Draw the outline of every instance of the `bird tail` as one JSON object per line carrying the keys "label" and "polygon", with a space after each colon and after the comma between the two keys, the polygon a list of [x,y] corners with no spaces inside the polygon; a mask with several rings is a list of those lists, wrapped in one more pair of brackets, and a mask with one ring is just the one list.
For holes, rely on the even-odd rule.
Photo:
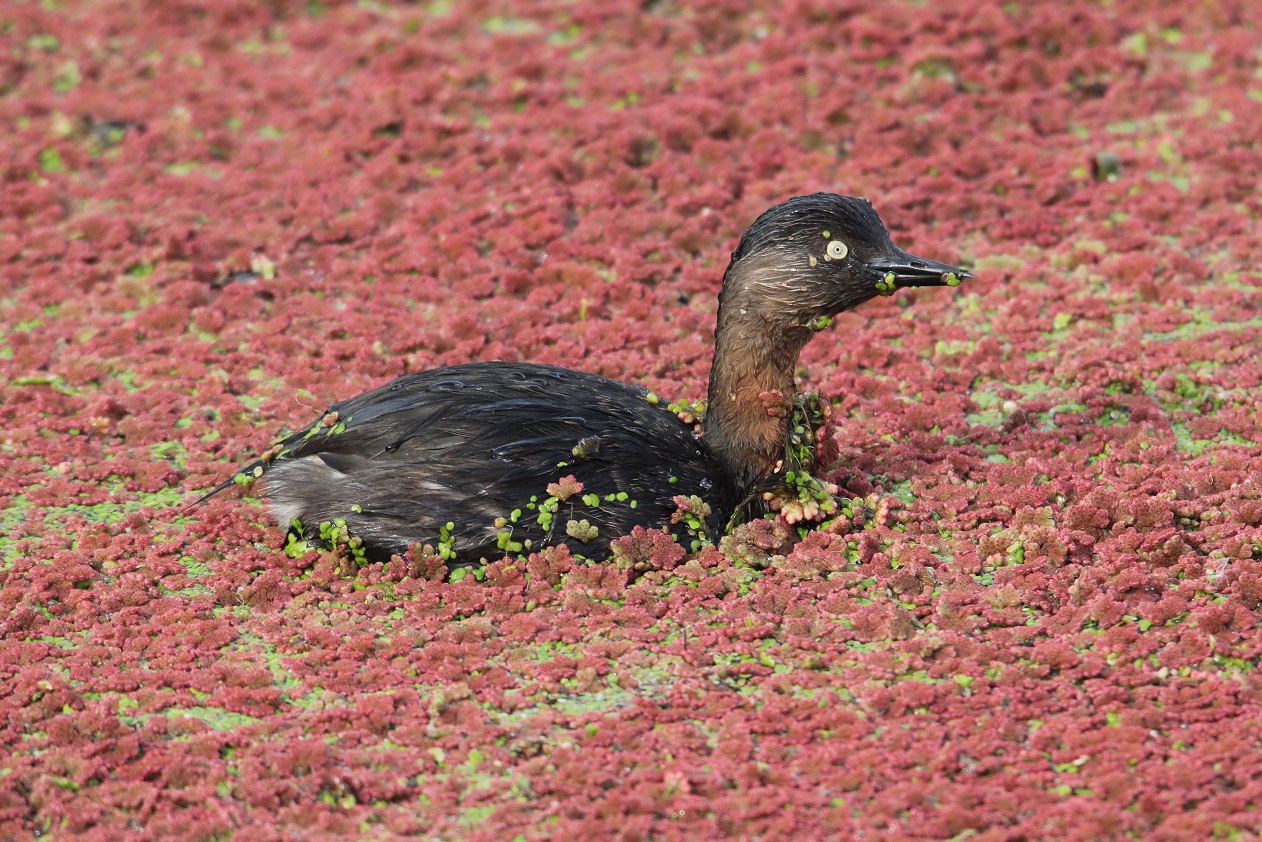
{"label": "bird tail", "polygon": [[182,515],[204,503],[212,497],[234,485],[248,485],[264,475],[268,466],[266,461],[259,459],[241,466],[233,475],[178,511],[177,516]]}

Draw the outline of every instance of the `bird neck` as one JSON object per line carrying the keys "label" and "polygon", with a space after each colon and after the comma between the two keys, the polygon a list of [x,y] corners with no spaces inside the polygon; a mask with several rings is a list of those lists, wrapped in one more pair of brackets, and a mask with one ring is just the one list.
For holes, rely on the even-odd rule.
{"label": "bird neck", "polygon": [[796,391],[794,374],[800,352],[814,333],[801,325],[785,326],[768,305],[758,306],[759,302],[739,289],[733,292],[726,284],[720,300],[716,331],[714,359],[709,382],[707,408],[702,427],[702,442],[746,494],[751,491],[765,478],[776,471],[785,455],[786,437]]}

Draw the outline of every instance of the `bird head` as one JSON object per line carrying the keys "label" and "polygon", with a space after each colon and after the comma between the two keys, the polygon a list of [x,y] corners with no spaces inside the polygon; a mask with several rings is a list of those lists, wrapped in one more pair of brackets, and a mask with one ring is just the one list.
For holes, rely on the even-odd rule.
{"label": "bird head", "polygon": [[822,327],[832,317],[878,295],[889,295],[902,288],[933,286],[955,286],[972,275],[953,265],[911,255],[893,243],[887,229],[867,198],[817,193],[790,199],[763,212],[743,236],[728,266],[721,300],[725,307],[737,307],[742,315],[754,314],[778,327]]}

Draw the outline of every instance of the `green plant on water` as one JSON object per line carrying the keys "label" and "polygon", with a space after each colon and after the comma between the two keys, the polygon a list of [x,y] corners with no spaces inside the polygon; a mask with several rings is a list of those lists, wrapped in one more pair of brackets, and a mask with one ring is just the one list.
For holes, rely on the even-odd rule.
{"label": "green plant on water", "polygon": [[[360,537],[351,534],[344,519],[338,518],[331,521],[321,522],[316,529],[315,536],[319,544],[339,554],[347,557],[359,567],[366,563],[366,550]],[[315,549],[307,538],[308,533],[299,519],[295,518],[290,520],[290,527],[283,552],[290,558],[298,558]]]}
{"label": "green plant on water", "polygon": [[450,571],[448,577],[448,581],[454,583],[462,581],[471,576],[477,581],[484,581],[486,573],[486,564],[479,565],[463,565]]}
{"label": "green plant on water", "polygon": [[[554,516],[558,509],[560,502],[559,498],[553,496],[549,496],[542,503],[537,504],[538,513],[536,521],[540,528],[544,530],[550,535],[552,531]],[[536,498],[532,496],[531,500],[534,501]]]}
{"label": "green plant on water", "polygon": [[507,554],[520,554],[525,548],[525,542],[513,540],[513,527],[520,515],[520,509],[515,509],[511,514],[511,523],[509,518],[496,518],[494,525],[497,531],[497,549]]}
{"label": "green plant on water", "polygon": [[679,417],[684,423],[693,424],[698,423],[703,419],[706,409],[706,400],[693,400],[681,399],[675,402],[668,404],[667,409]]}
{"label": "green plant on water", "polygon": [[708,529],[707,520],[712,514],[712,507],[696,495],[679,495],[674,498],[677,507],[671,518],[671,523],[683,526],[683,536],[676,535],[677,539],[682,537],[692,552],[698,552],[702,547],[713,545]]}
{"label": "green plant on water", "polygon": [[286,537],[286,542],[283,552],[291,559],[299,558],[313,549],[303,537],[303,529],[299,520],[295,518],[290,521],[290,530]]}
{"label": "green plant on water", "polygon": [[449,522],[439,528],[439,538],[437,544],[437,550],[439,557],[446,561],[452,561],[456,559],[455,542],[453,535],[455,530],[455,526],[454,522]]}
{"label": "green plant on water", "polygon": [[233,483],[241,486],[250,485],[263,475],[264,469],[262,465],[257,465],[248,471],[242,471],[235,474],[232,479]]}
{"label": "green plant on water", "polygon": [[566,525],[566,533],[567,535],[585,543],[596,538],[599,533],[598,528],[590,523],[587,519],[576,520],[570,519]]}
{"label": "green plant on water", "polygon": [[361,539],[357,536],[352,536],[349,532],[345,520],[341,518],[320,523],[318,529],[320,540],[337,551],[347,553],[356,562],[362,564],[365,560],[366,553]]}

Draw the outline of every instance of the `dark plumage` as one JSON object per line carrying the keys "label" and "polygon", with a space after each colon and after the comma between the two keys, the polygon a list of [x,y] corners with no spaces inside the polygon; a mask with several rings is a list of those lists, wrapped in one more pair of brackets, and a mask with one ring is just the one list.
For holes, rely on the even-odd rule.
{"label": "dark plumage", "polygon": [[[604,559],[612,539],[628,534],[635,526],[672,528],[678,538],[687,538],[688,524],[671,524],[678,495],[699,497],[711,508],[703,529],[717,538],[739,507],[762,489],[776,486],[785,469],[787,417],[795,391],[793,372],[802,346],[833,316],[878,294],[906,286],[954,285],[968,274],[948,265],[913,257],[895,246],[867,199],[819,194],[794,198],[763,213],[741,239],[724,276],[706,415],[699,434],[641,388],[583,372],[546,365],[494,362],[459,365],[401,377],[377,389],[333,405],[319,421],[279,442],[265,458],[243,466],[240,473],[263,477],[267,496],[281,526],[297,521],[307,536],[318,534],[320,523],[342,520],[371,559],[405,552],[410,543],[438,545],[452,564],[467,564],[563,542],[587,558]],[[583,492],[549,495],[548,486],[572,474]]]}

